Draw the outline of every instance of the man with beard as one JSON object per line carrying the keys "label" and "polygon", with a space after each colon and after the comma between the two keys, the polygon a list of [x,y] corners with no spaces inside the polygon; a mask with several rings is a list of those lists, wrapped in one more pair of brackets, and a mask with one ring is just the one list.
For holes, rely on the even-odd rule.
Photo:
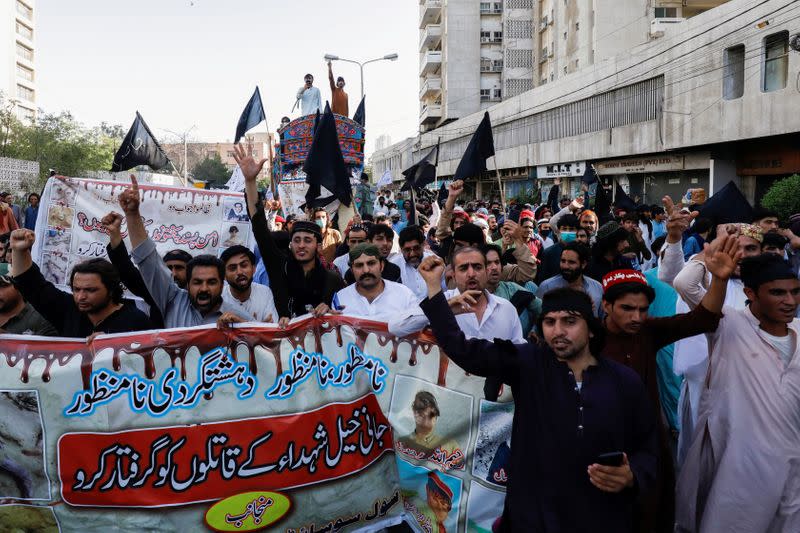
{"label": "man with beard", "polygon": [[418,301],[424,298],[427,293],[427,288],[422,278],[417,271],[417,269],[423,258],[434,254],[424,249],[425,241],[424,235],[422,229],[418,226],[408,226],[399,233],[399,242],[401,253],[394,256],[389,261],[398,267],[401,273],[401,281],[403,285],[411,290],[416,296]]}
{"label": "man with beard", "polygon": [[530,283],[531,290],[513,281],[506,280],[504,275],[507,268],[514,265],[504,265],[500,247],[494,244],[486,244],[483,249],[486,259],[487,283],[486,287],[489,293],[509,301],[517,311],[521,323],[523,336],[527,337],[534,325],[541,308],[541,300],[537,298],[533,291],[534,284]]}
{"label": "man with beard", "polygon": [[317,255],[317,249],[322,240],[322,234],[319,226],[315,223],[304,221],[294,221],[290,231],[289,255],[278,246],[273,236],[267,228],[263,205],[258,199],[256,179],[267,159],[255,160],[242,145],[235,145],[234,150],[234,157],[245,179],[245,196],[255,238],[269,278],[277,312],[281,319],[290,318],[312,312],[317,317],[329,312],[333,295],[345,285],[338,274],[323,267]]}
{"label": "man with beard", "polygon": [[540,263],[538,267],[537,278],[538,282],[541,283],[559,273],[561,261],[561,252],[566,244],[573,242],[576,238],[578,228],[580,227],[578,218],[572,214],[566,214],[559,218],[557,222],[557,230],[554,235],[557,240],[553,245],[545,249],[539,255]]}
{"label": "man with beard", "polygon": [[357,246],[349,252],[351,269],[356,282],[337,292],[333,299],[333,308],[340,311],[349,316],[357,316],[379,321],[386,321],[393,316],[415,306],[418,300],[412,291],[401,284],[386,280],[381,277],[381,273],[386,263],[376,246],[372,244],[364,243]]}
{"label": "man with beard", "polygon": [[13,278],[4,274],[0,279],[0,333],[26,335],[55,336],[59,334],[52,325],[34,309],[32,305],[26,302],[15,286]]}
{"label": "man with beard", "polygon": [[128,232],[132,247],[132,258],[139,269],[145,284],[164,320],[164,326],[168,328],[194,326],[213,323],[225,312],[230,312],[245,321],[251,318],[238,307],[222,301],[224,267],[219,258],[207,254],[194,257],[187,265],[187,289],[182,289],[178,286],[157,252],[155,244],[148,236],[139,209],[140,200],[137,179],[131,174],[131,186],[123,191],[119,196],[119,203],[125,215]]}
{"label": "man with beard", "polygon": [[[496,376],[511,387],[516,404],[513,423],[511,457],[505,506],[499,531],[632,532],[633,505],[637,498],[648,493],[655,475],[658,453],[655,417],[641,379],[629,369],[600,356],[605,334],[592,312],[593,303],[585,293],[566,288],[551,291],[544,298],[537,328],[545,343],[516,343],[500,340],[467,339],[438,284],[444,265],[440,258],[430,256],[420,266],[420,271],[428,286],[428,296],[420,305],[429,319],[438,344],[453,362],[469,373],[478,376]],[[600,458],[606,454],[613,454],[613,461]]]}
{"label": "man with beard", "polygon": [[571,242],[564,245],[561,253],[560,266],[560,274],[544,280],[538,288],[537,296],[541,298],[546,293],[557,288],[567,287],[587,293],[591,298],[594,304],[595,316],[600,317],[602,309],[603,288],[599,282],[585,276],[584,273],[588,266],[590,258],[590,251],[588,247],[578,242]]}
{"label": "man with beard", "polygon": [[709,254],[709,270],[712,274],[711,286],[700,303],[693,311],[668,317],[648,318],[649,307],[655,298],[655,291],[648,284],[643,274],[633,270],[619,270],[608,273],[603,279],[603,310],[605,314],[606,342],[603,355],[636,371],[644,382],[658,421],[661,450],[656,489],[651,500],[643,502],[644,508],[640,516],[641,531],[657,530],[665,532],[672,531],[674,506],[673,501],[675,474],[666,427],[661,422],[661,405],[657,383],[657,354],[658,350],[681,339],[715,331],[718,325],[727,287],[727,281],[735,267],[738,256],[736,239],[731,237],[720,242],[716,253]]}
{"label": "man with beard", "polygon": [[353,249],[358,245],[367,241],[368,229],[363,225],[359,223],[354,223],[345,231],[345,242],[346,250],[337,252],[343,254],[334,259],[333,264],[342,276],[342,278],[349,268],[349,251]]}
{"label": "man with beard", "polygon": [[[401,272],[399,267],[390,261],[392,247],[395,234],[391,227],[384,224],[373,224],[369,229],[367,236],[367,240],[378,248],[384,262],[384,266],[381,275],[383,279],[399,283],[401,282]],[[350,285],[354,283],[355,279],[351,269],[347,269],[343,276],[345,284]]]}
{"label": "man with beard", "polygon": [[239,307],[255,321],[275,322],[279,319],[272,293],[269,287],[253,282],[253,278],[255,270],[255,255],[246,246],[236,245],[224,250],[220,258],[224,265],[226,282],[222,294],[223,301]]}
{"label": "man with beard", "polygon": [[794,533],[800,530],[800,450],[798,443],[800,424],[800,321],[794,318],[800,304],[800,283],[788,263],[781,257],[766,254],[742,260],[739,269],[748,303],[745,309],[726,308],[716,334],[709,336],[711,351],[708,375],[702,393],[702,408],[696,433],[678,482],[675,532],[706,533],[721,531],[735,533],[768,532]]}
{"label": "man with beard", "polygon": [[163,260],[170,272],[175,282],[180,288],[185,289],[187,284],[186,273],[186,267],[188,263],[192,258],[191,254],[182,249],[175,249],[168,252],[163,256]]}
{"label": "man with beard", "polygon": [[[486,267],[486,257],[482,251],[473,247],[461,247],[453,253],[452,263],[456,288],[445,292],[450,306],[458,315],[458,325],[469,338],[506,339],[516,343],[525,342],[520,321],[515,308],[509,301],[497,297],[486,290],[488,281]],[[389,323],[389,331],[397,336],[405,336],[422,329],[430,323],[421,309],[416,305],[401,313],[397,313]]]}
{"label": "man with beard", "polygon": [[15,285],[25,299],[46,319],[55,327],[61,337],[87,337],[95,333],[118,333],[151,329],[152,325],[148,317],[129,302],[122,301],[123,291],[118,272],[109,261],[102,259],[91,259],[78,264],[72,270],[69,282],[73,294],[59,290],[41,274],[38,266],[32,261],[31,251],[35,238],[34,232],[26,229],[12,231],[10,242],[12,253],[12,273]]}

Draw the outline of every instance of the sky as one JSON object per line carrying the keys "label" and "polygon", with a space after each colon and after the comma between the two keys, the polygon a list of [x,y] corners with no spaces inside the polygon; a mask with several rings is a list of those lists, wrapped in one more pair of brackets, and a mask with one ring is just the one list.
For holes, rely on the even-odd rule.
{"label": "sky", "polygon": [[[282,116],[297,117],[289,114],[306,71],[312,73],[325,101],[331,97],[324,54],[363,61],[398,52],[399,60],[374,62],[365,67],[367,154],[371,153],[377,136],[388,133],[394,143],[418,131],[418,2],[409,0],[292,0],[141,0],[134,2],[99,0],[37,0],[36,5],[36,39],[37,105],[47,112],[69,111],[89,128],[103,122],[122,124],[127,131],[138,109],[160,142],[176,142],[176,136],[165,130],[181,133],[193,128],[188,139],[209,142],[232,142],[238,118],[257,84],[260,89],[270,130],[275,131]],[[346,78],[351,117],[360,100],[359,66],[334,61],[334,75]],[[252,131],[266,131],[262,124]]]}

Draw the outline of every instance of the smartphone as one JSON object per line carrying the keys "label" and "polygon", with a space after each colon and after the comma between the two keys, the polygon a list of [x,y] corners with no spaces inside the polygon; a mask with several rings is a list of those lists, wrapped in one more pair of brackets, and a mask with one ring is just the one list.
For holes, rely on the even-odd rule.
{"label": "smartphone", "polygon": [[624,458],[623,452],[611,452],[602,454],[597,457],[596,463],[604,466],[608,466],[617,467],[622,466]]}

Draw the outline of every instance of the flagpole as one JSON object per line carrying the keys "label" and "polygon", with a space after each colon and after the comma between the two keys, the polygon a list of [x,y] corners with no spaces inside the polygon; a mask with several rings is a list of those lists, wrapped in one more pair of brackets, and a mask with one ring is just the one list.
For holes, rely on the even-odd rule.
{"label": "flagpole", "polygon": [[168,160],[173,169],[176,173],[181,181],[184,187],[188,186],[187,185],[187,182],[183,177],[175,166],[172,160]]}
{"label": "flagpole", "polygon": [[503,214],[505,214],[506,204],[504,189],[503,187],[499,170],[497,163],[496,155],[494,156],[495,168],[495,173],[498,184],[500,190],[501,200],[501,207]]}

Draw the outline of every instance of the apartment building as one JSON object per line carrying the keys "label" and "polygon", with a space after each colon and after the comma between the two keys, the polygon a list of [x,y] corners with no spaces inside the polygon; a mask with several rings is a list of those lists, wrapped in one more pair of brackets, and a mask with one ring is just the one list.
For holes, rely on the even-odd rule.
{"label": "apartment building", "polygon": [[[180,143],[168,143],[162,144],[162,148],[181,174],[185,173],[184,168],[188,167],[189,175],[196,165],[206,159],[218,156],[225,165],[232,171],[236,166],[234,155],[234,144],[230,142],[187,142],[186,144]],[[270,143],[275,141],[275,135],[264,132],[246,134],[240,143],[252,147],[252,156],[257,160],[268,157],[271,149]],[[268,160],[259,175],[260,180],[270,176],[270,165]]]}
{"label": "apartment building", "polygon": [[11,105],[20,120],[31,121],[36,117],[35,33],[35,0],[1,0],[0,5],[0,58],[0,89],[4,94],[7,104]]}
{"label": "apartment building", "polygon": [[419,30],[420,34],[420,132],[429,131],[591,65],[614,57],[636,46],[661,37],[677,28],[686,19],[723,4],[729,0],[420,0]]}

